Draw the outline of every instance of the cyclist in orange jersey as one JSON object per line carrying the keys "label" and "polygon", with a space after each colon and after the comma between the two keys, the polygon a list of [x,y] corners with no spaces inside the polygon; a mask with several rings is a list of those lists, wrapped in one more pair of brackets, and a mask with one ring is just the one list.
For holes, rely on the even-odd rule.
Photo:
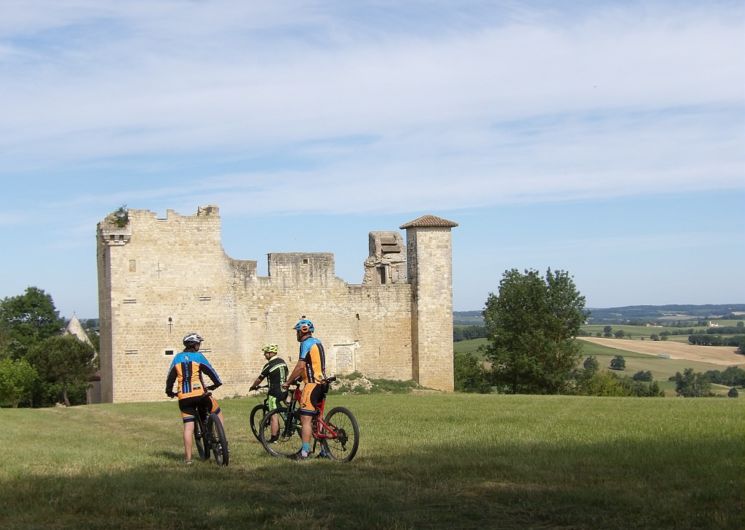
{"label": "cyclist in orange jersey", "polygon": [[[204,339],[197,333],[189,333],[183,338],[184,351],[176,355],[171,364],[167,378],[165,392],[170,397],[178,396],[184,431],[183,433],[185,464],[192,464],[192,441],[194,430],[194,424],[198,407],[203,404],[210,413],[217,413],[224,427],[224,420],[218,402],[206,392],[217,388],[223,384],[217,373],[203,354],[198,351]],[[207,375],[213,384],[206,387],[203,375]],[[173,384],[178,382],[177,391],[173,393]]]}
{"label": "cyclist in orange jersey", "polygon": [[316,407],[324,399],[328,389],[328,385],[325,381],[326,377],[325,370],[325,352],[321,341],[313,336],[314,324],[303,316],[293,328],[296,332],[297,341],[300,342],[298,361],[282,388],[287,389],[291,383],[301,377],[304,383],[300,405],[300,412],[302,448],[292,457],[297,460],[303,460],[308,458],[310,451],[310,442],[312,435],[312,419],[318,412]]}

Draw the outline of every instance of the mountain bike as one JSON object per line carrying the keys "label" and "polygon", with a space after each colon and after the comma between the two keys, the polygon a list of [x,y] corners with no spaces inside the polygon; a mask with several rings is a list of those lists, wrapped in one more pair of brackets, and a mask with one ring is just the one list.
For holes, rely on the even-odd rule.
{"label": "mountain bike", "polygon": [[[252,432],[256,439],[260,441],[259,436],[259,429],[262,421],[269,412],[269,408],[268,403],[270,396],[266,393],[264,396],[263,402],[258,404],[251,409],[249,416],[249,424]],[[256,390],[261,391],[267,390],[270,386],[264,385],[256,388]],[[279,408],[284,407],[284,402],[277,400],[277,407]]]}
{"label": "mountain bike", "polygon": [[[216,413],[210,413],[205,405],[200,405],[197,409],[194,425],[194,440],[200,459],[205,460],[210,459],[210,454],[214,455],[215,461],[218,465],[227,466],[229,461],[229,453],[228,442],[223,425]],[[211,392],[205,395],[210,396]]]}
{"label": "mountain bike", "polygon": [[[252,432],[256,439],[260,441],[259,434],[259,429],[262,421],[269,411],[267,402],[269,397],[267,393],[264,396],[263,402],[258,404],[251,409],[249,416],[249,424]],[[268,389],[268,384],[255,389],[258,391],[263,391]]]}
{"label": "mountain bike", "polygon": [[[359,425],[351,411],[344,407],[333,407],[324,418],[326,396],[317,406],[317,413],[312,419],[313,453],[319,444],[323,454],[334,460],[345,462],[351,461],[355,456],[359,446]],[[291,400],[287,408],[275,410],[266,415],[260,425],[259,438],[265,450],[271,455],[277,457],[289,457],[295,454],[302,443],[301,438],[301,427],[299,409],[299,401],[302,394],[299,383],[294,383]],[[273,416],[277,418],[279,425],[279,433],[273,437],[271,431],[271,425]],[[335,381],[337,377],[330,377],[322,383],[329,385]]]}

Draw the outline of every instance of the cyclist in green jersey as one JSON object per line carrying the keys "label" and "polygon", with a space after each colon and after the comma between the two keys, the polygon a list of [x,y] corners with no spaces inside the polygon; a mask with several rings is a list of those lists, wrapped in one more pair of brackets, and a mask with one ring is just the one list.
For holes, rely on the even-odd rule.
{"label": "cyclist in green jersey", "polygon": [[[255,391],[263,380],[267,379],[269,385],[267,403],[268,409],[267,413],[277,409],[280,403],[284,402],[287,396],[287,391],[281,387],[286,382],[288,373],[288,368],[284,360],[278,356],[278,347],[275,343],[263,346],[262,351],[267,362],[264,366],[260,374],[249,389]],[[272,419],[270,443],[276,441],[279,431],[279,421],[275,414]]]}

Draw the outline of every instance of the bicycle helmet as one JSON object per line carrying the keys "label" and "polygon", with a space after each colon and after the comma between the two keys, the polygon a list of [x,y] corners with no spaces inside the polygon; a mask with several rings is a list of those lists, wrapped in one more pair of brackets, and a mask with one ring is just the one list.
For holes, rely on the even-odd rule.
{"label": "bicycle helmet", "polygon": [[262,352],[265,353],[270,353],[277,354],[278,352],[278,345],[276,344],[268,344],[264,346],[263,345]]}
{"label": "bicycle helmet", "polygon": [[294,329],[303,333],[309,333],[307,332],[314,333],[314,326],[312,322],[303,316],[295,325],[293,329]]}
{"label": "bicycle helmet", "polygon": [[191,332],[184,336],[183,341],[184,345],[192,344],[196,344],[200,343],[204,341],[204,338],[197,333],[195,332]]}

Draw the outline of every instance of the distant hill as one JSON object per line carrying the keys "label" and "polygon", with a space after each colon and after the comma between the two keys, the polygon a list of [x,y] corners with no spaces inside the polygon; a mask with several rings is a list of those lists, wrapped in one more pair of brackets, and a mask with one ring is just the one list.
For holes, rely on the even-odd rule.
{"label": "distant hill", "polygon": [[[721,318],[738,319],[745,319],[745,304],[708,304],[706,305],[644,305],[607,308],[588,308],[591,314],[588,320],[588,324],[612,323],[649,322],[658,322],[695,321]],[[482,311],[454,311],[453,315],[454,325],[483,325]]]}

